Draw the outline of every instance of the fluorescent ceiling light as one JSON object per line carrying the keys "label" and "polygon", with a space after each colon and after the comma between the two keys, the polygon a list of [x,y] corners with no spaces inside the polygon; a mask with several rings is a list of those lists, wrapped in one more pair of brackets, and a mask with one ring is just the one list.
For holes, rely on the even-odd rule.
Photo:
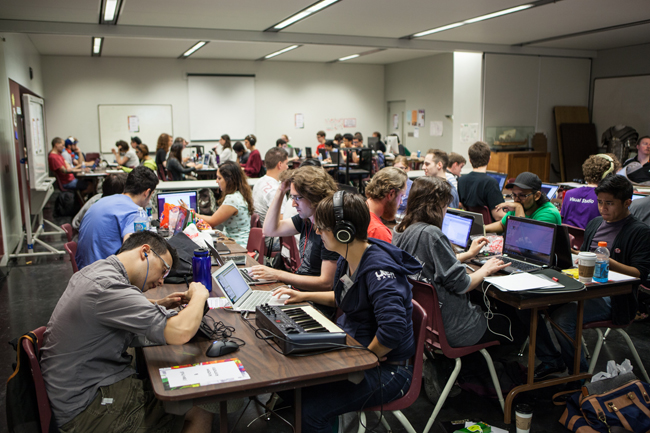
{"label": "fluorescent ceiling light", "polygon": [[118,1],[119,0],[106,0],[105,4],[104,15],[104,21],[110,22],[114,20],[117,11]]}
{"label": "fluorescent ceiling light", "polygon": [[209,42],[207,41],[199,41],[193,46],[181,55],[181,58],[185,58],[188,57],[201,48]]}
{"label": "fluorescent ceiling light", "polygon": [[465,24],[469,24],[489,19],[508,14],[524,10],[533,7],[533,4],[527,4],[523,5],[504,10],[485,15],[478,17],[470,19],[464,21]]}
{"label": "fluorescent ceiling light", "polygon": [[270,54],[265,56],[264,59],[269,59],[300,47],[300,45],[292,45],[294,46],[287,47],[283,49]]}
{"label": "fluorescent ceiling light", "polygon": [[355,54],[353,55],[352,55],[344,57],[338,59],[338,61],[344,61],[356,58],[360,56],[360,54]]}
{"label": "fluorescent ceiling light", "polygon": [[461,26],[465,24],[464,22],[460,22],[456,23],[440,27],[422,32],[413,35],[413,37],[420,37],[439,32],[455,28]]}
{"label": "fluorescent ceiling light", "polygon": [[309,16],[337,2],[341,0],[323,0],[297,13],[285,20],[277,24],[271,28],[266,30],[273,30],[277,31],[285,28],[292,24]]}
{"label": "fluorescent ceiling light", "polygon": [[97,57],[101,55],[101,53],[103,42],[104,37],[93,37],[92,40],[91,56],[97,56]]}

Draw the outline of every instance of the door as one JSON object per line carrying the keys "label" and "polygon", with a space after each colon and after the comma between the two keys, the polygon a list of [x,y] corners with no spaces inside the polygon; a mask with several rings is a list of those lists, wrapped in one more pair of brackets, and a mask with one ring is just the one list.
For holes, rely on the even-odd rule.
{"label": "door", "polygon": [[397,134],[399,138],[400,143],[404,144],[404,126],[405,101],[389,101],[388,104],[387,135],[393,134]]}

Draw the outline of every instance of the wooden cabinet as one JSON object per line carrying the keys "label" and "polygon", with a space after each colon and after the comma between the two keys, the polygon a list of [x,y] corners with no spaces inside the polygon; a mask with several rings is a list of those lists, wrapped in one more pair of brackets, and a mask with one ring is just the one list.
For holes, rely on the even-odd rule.
{"label": "wooden cabinet", "polygon": [[490,161],[487,170],[507,173],[508,178],[515,178],[519,174],[526,171],[537,174],[543,182],[548,182],[550,173],[550,153],[534,151],[515,151],[511,152],[492,152]]}

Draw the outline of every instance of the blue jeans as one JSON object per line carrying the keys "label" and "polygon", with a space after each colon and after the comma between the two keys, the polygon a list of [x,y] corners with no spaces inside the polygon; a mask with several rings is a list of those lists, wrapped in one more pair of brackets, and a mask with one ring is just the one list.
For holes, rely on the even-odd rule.
{"label": "blue jeans", "polygon": [[[380,364],[378,377],[377,367],[364,372],[364,379],[358,384],[347,381],[328,383],[302,389],[302,430],[306,432],[314,432],[331,433],[333,420],[336,416],[390,402],[405,395],[410,387],[412,375],[412,366],[406,367],[384,364]],[[293,393],[281,393],[283,400],[291,400]],[[380,378],[382,387],[380,393],[378,381]]]}
{"label": "blue jeans", "polygon": [[[557,366],[567,365],[570,373],[573,373],[574,347],[572,342],[565,338],[559,330],[552,328],[560,347],[560,352],[554,345],[544,321],[539,321],[537,329],[536,354],[540,361]],[[572,302],[549,309],[552,320],[570,337],[575,338],[577,310],[577,302]],[[583,324],[596,321],[611,319],[611,301],[610,297],[599,298],[586,300],[584,304]],[[528,329],[530,322],[530,311],[524,310],[519,313],[523,323]],[[581,353],[580,367],[581,371],[587,371],[588,367],[583,349]]]}

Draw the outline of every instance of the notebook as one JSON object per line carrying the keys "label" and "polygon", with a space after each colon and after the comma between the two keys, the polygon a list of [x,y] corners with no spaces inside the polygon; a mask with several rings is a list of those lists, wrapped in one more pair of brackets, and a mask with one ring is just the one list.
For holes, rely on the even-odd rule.
{"label": "notebook", "polygon": [[226,296],[232,305],[233,311],[254,311],[257,306],[270,303],[272,298],[272,291],[253,290],[246,281],[233,261],[229,261],[212,274],[216,283]]}
{"label": "notebook", "polygon": [[471,243],[470,239],[470,235],[473,223],[473,218],[461,216],[451,213],[447,213],[444,218],[442,224],[442,231],[447,237],[453,245],[464,251],[468,249]]}

